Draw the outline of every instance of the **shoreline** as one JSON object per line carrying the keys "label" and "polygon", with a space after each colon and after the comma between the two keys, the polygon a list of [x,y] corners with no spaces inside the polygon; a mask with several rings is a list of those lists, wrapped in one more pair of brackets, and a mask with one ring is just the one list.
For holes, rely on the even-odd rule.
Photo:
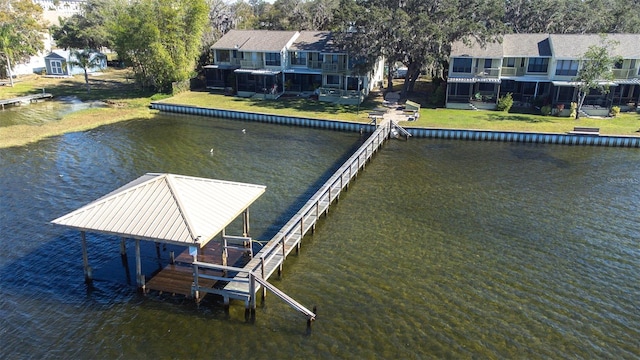
{"label": "shoreline", "polygon": [[94,108],[82,110],[69,114],[63,116],[61,120],[48,122],[42,125],[37,126],[31,125],[15,125],[4,127],[0,127],[0,149],[6,148],[23,146],[34,143],[48,138],[76,132],[91,130],[102,126],[137,119],[150,119],[159,112],[145,107],[106,107],[104,108]]}
{"label": "shoreline", "polygon": [[[94,108],[82,110],[63,116],[61,120],[49,122],[40,126],[28,125],[14,125],[0,128],[0,149],[28,145],[52,137],[80,131],[86,131],[110,124],[137,119],[152,119],[160,110],[151,109],[152,102],[149,98],[135,103],[112,103],[112,106],[101,108]],[[444,127],[420,126],[407,122],[401,122],[400,126],[413,128],[421,132],[445,131],[454,132],[484,132],[507,133],[535,134],[563,136],[568,135],[563,132],[550,132],[522,130],[502,130]],[[208,107],[200,107],[178,101],[174,104],[170,104],[171,98],[154,103],[160,104],[175,105],[187,108],[197,108],[212,111],[234,112],[230,109],[216,109]],[[600,134],[601,137],[630,138],[640,138],[638,135],[618,134]],[[247,113],[259,114],[269,117],[290,117],[286,115],[277,115],[252,111]],[[352,123],[354,121],[332,119],[333,122]],[[315,117],[307,116],[302,111],[303,119],[316,119]],[[473,140],[465,136],[464,140]],[[457,134],[454,138],[462,138]],[[368,125],[362,121],[361,125]],[[544,143],[549,143],[545,139]]]}
{"label": "shoreline", "polygon": [[[592,146],[640,148],[640,136],[635,136],[600,134],[572,133],[513,131],[477,129],[461,129],[426,127],[413,127],[411,122],[402,121],[395,125],[403,128],[406,133],[413,137],[471,141],[487,141],[520,143]],[[378,124],[313,118],[300,116],[288,116],[235,110],[219,109],[161,102],[152,102],[150,107],[162,112],[222,118],[234,120],[248,121],[336,130],[359,132],[369,129],[372,133]]]}

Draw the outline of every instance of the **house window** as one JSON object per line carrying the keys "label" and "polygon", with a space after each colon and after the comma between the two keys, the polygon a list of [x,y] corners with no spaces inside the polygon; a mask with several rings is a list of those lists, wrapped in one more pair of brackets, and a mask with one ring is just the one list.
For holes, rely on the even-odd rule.
{"label": "house window", "polygon": [[492,67],[492,59],[485,59],[484,62],[484,68],[487,69]]}
{"label": "house window", "polygon": [[290,59],[291,65],[299,65],[306,66],[307,62],[307,53],[305,52],[290,52]]}
{"label": "house window", "polygon": [[217,61],[220,62],[230,62],[230,55],[228,50],[217,50],[216,53]]}
{"label": "house window", "polygon": [[51,70],[52,74],[63,74],[62,67],[62,62],[58,60],[51,60],[50,63]]}
{"label": "house window", "polygon": [[471,92],[471,87],[469,84],[463,83],[454,83],[448,86],[449,92],[450,95],[455,96],[462,96],[466,97],[470,96]]}
{"label": "house window", "polygon": [[621,60],[616,61],[614,64],[614,69],[622,69],[623,67],[623,60],[619,59]]}
{"label": "house window", "polygon": [[516,58],[505,58],[504,61],[504,67],[514,68],[515,66],[515,64]]}
{"label": "house window", "polygon": [[270,66],[280,66],[281,64],[281,57],[279,53],[265,53],[265,65]]}
{"label": "house window", "polygon": [[503,80],[501,83],[501,91],[508,92],[513,92],[516,90],[515,81],[513,80]]}
{"label": "house window", "polygon": [[557,66],[556,69],[556,75],[565,76],[575,76],[577,75],[578,67],[578,61],[576,60],[558,60]]}
{"label": "house window", "polygon": [[338,75],[327,75],[326,78],[326,85],[329,87],[339,87],[340,85],[340,76]]}
{"label": "house window", "polygon": [[536,83],[534,82],[523,82],[521,88],[522,94],[525,95],[535,95],[536,91]]}
{"label": "house window", "polygon": [[490,83],[479,83],[478,86],[478,90],[482,92],[492,92],[496,89],[495,88],[494,84]]}
{"label": "house window", "polygon": [[559,102],[563,102],[565,103],[570,102],[574,100],[574,88],[572,87],[564,86],[560,86],[559,88],[558,86],[557,101]]}
{"label": "house window", "polygon": [[456,73],[471,73],[472,62],[472,58],[454,58],[453,63],[453,72]]}
{"label": "house window", "polygon": [[531,73],[547,73],[548,65],[548,58],[530,58],[529,60],[528,67],[527,71]]}

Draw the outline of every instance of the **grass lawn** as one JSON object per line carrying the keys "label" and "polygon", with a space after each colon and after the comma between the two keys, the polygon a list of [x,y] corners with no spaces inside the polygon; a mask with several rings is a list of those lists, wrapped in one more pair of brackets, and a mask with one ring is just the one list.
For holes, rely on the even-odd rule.
{"label": "grass lawn", "polygon": [[614,118],[581,118],[577,120],[566,117],[547,116],[511,113],[483,110],[421,109],[420,118],[409,126],[445,128],[495,130],[553,133],[563,133],[573,130],[574,126],[589,127],[599,127],[601,134],[630,135],[640,135],[637,131],[640,127],[640,115],[635,113],[623,113]]}
{"label": "grass lawn", "polygon": [[202,107],[225,109],[283,115],[298,116],[304,116],[312,118],[329,119],[346,121],[369,122],[368,111],[381,104],[382,98],[376,99],[372,98],[365,101],[359,107],[355,105],[339,105],[296,97],[282,97],[276,100],[249,99],[210,93],[206,91],[192,91],[175,95],[162,101],[168,103]]}
{"label": "grass lawn", "polygon": [[[635,113],[623,113],[615,118],[582,118],[578,120],[562,117],[522,114],[483,110],[462,110],[435,108],[421,108],[419,120],[400,124],[411,127],[423,127],[488,130],[565,133],[572,130],[574,126],[599,127],[601,134],[632,135],[640,135],[637,131],[640,127],[640,115]],[[358,113],[356,106],[335,105],[306,99],[293,98],[273,100],[261,100],[245,99],[204,92],[185,92],[161,101],[169,103],[194,106],[257,112],[282,115],[305,116],[316,118],[363,122],[369,122],[367,112],[381,104],[382,97],[369,99],[362,104]]]}

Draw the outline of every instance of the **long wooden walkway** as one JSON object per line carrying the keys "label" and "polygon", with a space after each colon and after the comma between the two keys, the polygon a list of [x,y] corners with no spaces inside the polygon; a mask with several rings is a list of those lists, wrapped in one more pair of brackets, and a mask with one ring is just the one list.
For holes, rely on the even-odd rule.
{"label": "long wooden walkway", "polygon": [[8,99],[0,99],[0,106],[3,111],[6,105],[14,105],[24,103],[34,102],[40,100],[52,98],[53,96],[52,94],[43,92],[43,93],[24,96]]}
{"label": "long wooden walkway", "polygon": [[197,289],[201,291],[217,293],[225,298],[225,304],[231,299],[244,300],[248,307],[251,300],[255,301],[255,295],[261,287],[265,292],[266,288],[258,283],[250,290],[252,282],[248,281],[251,274],[258,276],[265,281],[277,271],[282,271],[282,266],[285,259],[294,249],[298,250],[302,239],[310,230],[314,231],[316,223],[322,214],[327,214],[330,206],[348,186],[350,182],[366,164],[389,136],[393,125],[391,121],[386,120],[381,123],[370,137],[363,144],[325,183],[307,202],[257,254],[235,275],[223,289],[211,291],[205,288]]}

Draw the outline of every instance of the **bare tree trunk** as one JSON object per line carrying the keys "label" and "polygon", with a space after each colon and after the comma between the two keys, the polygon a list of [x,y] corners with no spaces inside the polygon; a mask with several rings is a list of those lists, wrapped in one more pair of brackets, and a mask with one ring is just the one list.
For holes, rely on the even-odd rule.
{"label": "bare tree trunk", "polygon": [[580,112],[584,103],[587,93],[583,91],[579,90],[578,95],[578,102],[576,112],[576,120],[578,120],[580,116]]}
{"label": "bare tree trunk", "polygon": [[13,77],[11,66],[10,59],[8,55],[6,55],[7,65],[8,74],[10,83],[11,88],[12,87],[14,86]]}
{"label": "bare tree trunk", "polygon": [[88,72],[86,68],[84,70],[84,75],[86,87],[88,94],[90,91],[90,86],[88,76]]}
{"label": "bare tree trunk", "polygon": [[388,70],[387,77],[387,91],[393,91],[393,75],[392,70],[393,72],[393,66],[395,62],[388,58],[387,61],[387,66]]}

